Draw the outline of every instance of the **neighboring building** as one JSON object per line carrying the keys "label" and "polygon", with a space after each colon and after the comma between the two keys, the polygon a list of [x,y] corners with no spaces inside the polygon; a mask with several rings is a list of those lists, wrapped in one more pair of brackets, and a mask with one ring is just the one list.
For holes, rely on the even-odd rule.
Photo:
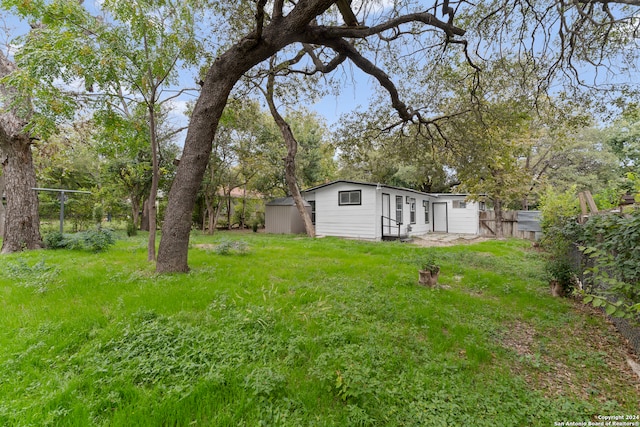
{"label": "neighboring building", "polygon": [[245,216],[243,225],[248,226],[263,214],[265,210],[264,205],[264,199],[263,195],[255,191],[249,191],[244,188],[236,187],[229,190],[228,186],[225,188],[219,188],[216,195],[224,200],[219,207],[220,211],[217,215],[220,219],[219,223],[228,228],[230,222],[232,226],[237,226],[242,220],[241,215],[244,211]]}
{"label": "neighboring building", "polygon": [[[296,207],[292,197],[286,197],[273,200],[265,205],[265,230],[267,233],[280,234],[300,234],[306,232],[304,223]],[[305,201],[305,206],[308,212],[311,213],[312,205]]]}
{"label": "neighboring building", "polygon": [[461,194],[431,194],[409,189],[372,183],[340,180],[313,187],[302,192],[303,197],[311,204],[311,212],[317,235],[334,236],[375,240],[425,234],[432,232],[477,234],[479,230],[479,203],[465,201],[466,196]]}
{"label": "neighboring building", "polygon": [[484,209],[484,203],[480,203],[473,201],[466,201],[466,194],[438,193],[432,195],[435,199],[432,204],[433,225],[432,232],[439,232],[459,234],[479,234],[479,212]]}

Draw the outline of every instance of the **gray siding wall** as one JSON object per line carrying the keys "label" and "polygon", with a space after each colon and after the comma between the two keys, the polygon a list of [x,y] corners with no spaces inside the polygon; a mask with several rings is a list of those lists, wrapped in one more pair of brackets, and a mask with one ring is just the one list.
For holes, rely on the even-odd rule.
{"label": "gray siding wall", "polygon": [[[267,233],[278,234],[298,234],[305,233],[304,223],[295,206],[267,206],[265,216],[265,230]],[[311,208],[309,207],[306,209],[311,213]]]}

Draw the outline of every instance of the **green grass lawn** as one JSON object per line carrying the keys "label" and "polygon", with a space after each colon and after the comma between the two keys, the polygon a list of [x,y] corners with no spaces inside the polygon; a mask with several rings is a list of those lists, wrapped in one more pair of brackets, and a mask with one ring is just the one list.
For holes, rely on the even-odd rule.
{"label": "green grass lawn", "polygon": [[[591,314],[572,301],[551,298],[544,280],[542,258],[527,242],[512,240],[442,248],[424,248],[398,243],[377,243],[258,234],[220,233],[213,237],[193,235],[189,274],[156,276],[153,265],[146,262],[145,236],[119,240],[114,248],[100,254],[63,250],[3,255],[0,263],[0,426],[172,425],[397,426],[549,426],[556,422],[593,420],[597,415],[639,414],[639,383],[626,367],[624,342],[600,316]],[[418,265],[426,252],[434,252],[442,268],[439,290],[418,286]]]}

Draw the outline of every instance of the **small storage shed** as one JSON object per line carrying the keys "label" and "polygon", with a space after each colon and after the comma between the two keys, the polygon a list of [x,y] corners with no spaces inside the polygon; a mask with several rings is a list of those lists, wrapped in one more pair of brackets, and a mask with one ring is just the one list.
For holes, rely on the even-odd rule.
{"label": "small storage shed", "polygon": [[[265,205],[265,230],[267,233],[280,234],[301,234],[306,232],[303,221],[296,207],[292,197],[287,197],[272,200]],[[304,206],[311,215],[311,205],[305,200]]]}

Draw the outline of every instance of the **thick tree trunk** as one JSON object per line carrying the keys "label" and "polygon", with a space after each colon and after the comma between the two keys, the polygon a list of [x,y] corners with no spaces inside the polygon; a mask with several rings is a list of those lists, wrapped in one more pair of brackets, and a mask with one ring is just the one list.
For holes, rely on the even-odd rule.
{"label": "thick tree trunk", "polygon": [[0,238],[4,238],[5,222],[5,209],[3,199],[5,192],[5,181],[4,176],[0,174]]}
{"label": "thick tree trunk", "polygon": [[188,272],[187,262],[189,238],[192,222],[192,214],[198,192],[211,152],[213,139],[223,110],[230,92],[240,76],[255,64],[238,64],[235,55],[246,56],[246,52],[234,52],[234,56],[224,55],[216,60],[208,74],[193,112],[182,155],[168,198],[168,204],[159,248],[156,268],[157,272]]}
{"label": "thick tree trunk", "polygon": [[496,238],[501,239],[504,237],[503,224],[503,213],[502,200],[497,197],[494,201],[495,223],[495,228]]}
{"label": "thick tree trunk", "polygon": [[7,201],[4,238],[1,253],[17,252],[26,249],[39,249],[43,247],[39,226],[38,202],[37,193],[32,189],[36,187],[36,176],[33,164],[30,140],[26,135],[18,134],[8,138],[4,131],[0,140],[0,151],[4,156],[2,163],[6,186],[6,197]]}
{"label": "thick tree trunk", "polygon": [[193,210],[201,182],[211,153],[212,145],[219,121],[231,90],[243,74],[281,49],[301,38],[310,21],[327,10],[336,0],[300,1],[287,16],[273,16],[268,26],[263,27],[261,22],[254,32],[241,40],[216,59],[208,71],[203,83],[201,93],[193,111],[180,163],[168,197],[168,205],[162,232],[156,270],[160,272],[188,272],[188,249]]}
{"label": "thick tree trunk", "polygon": [[[11,88],[4,86],[0,86],[0,98],[2,98],[2,112],[0,112],[0,163],[3,169],[3,175],[5,180],[6,208],[4,236],[1,253],[9,253],[27,249],[38,249],[43,247],[39,226],[38,201],[37,192],[32,189],[36,187],[36,176],[33,164],[30,138],[24,132],[30,113],[18,113],[19,109],[9,110],[8,108],[15,96],[15,91]],[[0,77],[4,77],[15,71],[15,65],[0,52]],[[25,111],[30,108],[27,100],[23,106]]]}

